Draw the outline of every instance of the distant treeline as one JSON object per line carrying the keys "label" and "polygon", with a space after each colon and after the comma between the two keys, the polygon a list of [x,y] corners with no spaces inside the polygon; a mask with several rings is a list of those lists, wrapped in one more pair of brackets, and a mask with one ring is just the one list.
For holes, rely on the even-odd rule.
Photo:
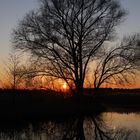
{"label": "distant treeline", "polygon": [[[138,94],[139,96],[140,92],[140,88],[132,89],[115,88],[97,88],[99,89],[91,88],[84,88],[84,95],[88,95],[101,94],[136,94],[134,95]],[[0,94],[12,94],[10,93],[17,94],[38,94],[42,95],[40,94],[55,95],[65,95],[63,94],[67,95],[66,94],[70,95],[71,94],[72,96],[72,93],[69,93],[68,91],[68,93],[61,91],[58,92],[53,90],[45,89],[47,90],[43,89],[30,89],[32,90],[28,89],[0,89]]]}
{"label": "distant treeline", "polygon": [[102,95],[100,94],[104,95],[105,93],[105,95],[110,94],[112,95],[117,94],[131,94],[136,95],[136,94],[140,95],[140,89],[128,89],[114,88],[101,88],[97,89],[91,88],[85,88],[84,91],[85,96],[86,94],[91,95],[96,95],[94,94],[98,95],[98,94]]}
{"label": "distant treeline", "polygon": [[[5,89],[0,89],[0,104],[24,102],[35,102],[35,103],[43,101],[46,102],[53,103],[51,102],[55,103],[59,101],[61,102],[64,100],[68,100],[72,98],[74,99],[73,93],[59,92],[51,90],[33,90],[23,89],[19,90]],[[84,89],[84,99],[85,97],[89,98],[95,102],[97,100],[102,103],[110,103],[125,104],[123,103],[130,104],[140,104],[140,89],[119,89],[105,88],[95,89],[91,88],[88,88]]]}

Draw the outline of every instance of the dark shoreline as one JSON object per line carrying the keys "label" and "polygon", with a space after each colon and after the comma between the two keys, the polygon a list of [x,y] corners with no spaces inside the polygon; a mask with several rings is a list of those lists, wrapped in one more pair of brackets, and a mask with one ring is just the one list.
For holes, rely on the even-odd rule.
{"label": "dark shoreline", "polygon": [[116,112],[120,113],[124,112],[128,113],[133,112],[140,112],[140,94],[138,93],[132,93],[134,94],[126,93],[116,93],[113,94],[104,92],[105,93],[99,93],[95,95],[84,95],[78,98],[78,97],[71,96],[73,97],[64,97],[61,93],[53,92],[55,91],[37,90],[0,90],[0,122],[5,121],[15,121],[46,120],[46,119],[59,120],[69,118],[76,116],[77,117],[94,115],[95,116],[101,113],[102,112]]}

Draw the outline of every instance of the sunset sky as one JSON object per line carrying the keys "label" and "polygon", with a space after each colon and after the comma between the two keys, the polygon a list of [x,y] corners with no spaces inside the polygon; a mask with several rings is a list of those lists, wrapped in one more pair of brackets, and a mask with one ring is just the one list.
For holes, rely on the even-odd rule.
{"label": "sunset sky", "polygon": [[[38,0],[0,0],[0,67],[3,67],[3,61],[5,61],[8,56],[9,53],[11,48],[11,43],[10,41],[12,29],[16,26],[19,20],[22,19],[26,12],[27,14],[29,11],[38,7]],[[117,28],[118,36],[119,37],[121,38],[123,35],[127,35],[131,33],[140,32],[140,0],[121,0],[122,5],[128,12],[129,13],[124,22]],[[0,75],[2,72],[0,68],[0,70]]]}

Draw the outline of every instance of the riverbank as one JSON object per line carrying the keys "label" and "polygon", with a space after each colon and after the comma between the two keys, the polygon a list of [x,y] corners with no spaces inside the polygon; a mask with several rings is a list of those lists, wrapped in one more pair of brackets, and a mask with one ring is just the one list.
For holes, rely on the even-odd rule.
{"label": "riverbank", "polygon": [[118,110],[118,111],[126,109],[126,111],[140,111],[140,94],[117,94],[102,94],[90,95],[86,95],[79,97],[71,96],[67,97],[60,93],[61,92],[58,93],[53,91],[39,90],[1,90],[0,93],[0,121],[6,120],[7,121],[35,120],[44,119],[55,119],[53,120],[59,119],[68,118],[76,116],[76,117],[83,116],[88,116],[99,114],[100,112]]}

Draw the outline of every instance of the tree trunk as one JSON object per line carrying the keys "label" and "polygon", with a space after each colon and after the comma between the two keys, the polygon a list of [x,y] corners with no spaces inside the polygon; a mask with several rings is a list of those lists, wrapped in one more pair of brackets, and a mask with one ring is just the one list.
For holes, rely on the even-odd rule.
{"label": "tree trunk", "polygon": [[78,81],[76,84],[76,87],[75,92],[76,90],[75,95],[78,96],[82,96],[83,94],[83,81],[79,80]]}

